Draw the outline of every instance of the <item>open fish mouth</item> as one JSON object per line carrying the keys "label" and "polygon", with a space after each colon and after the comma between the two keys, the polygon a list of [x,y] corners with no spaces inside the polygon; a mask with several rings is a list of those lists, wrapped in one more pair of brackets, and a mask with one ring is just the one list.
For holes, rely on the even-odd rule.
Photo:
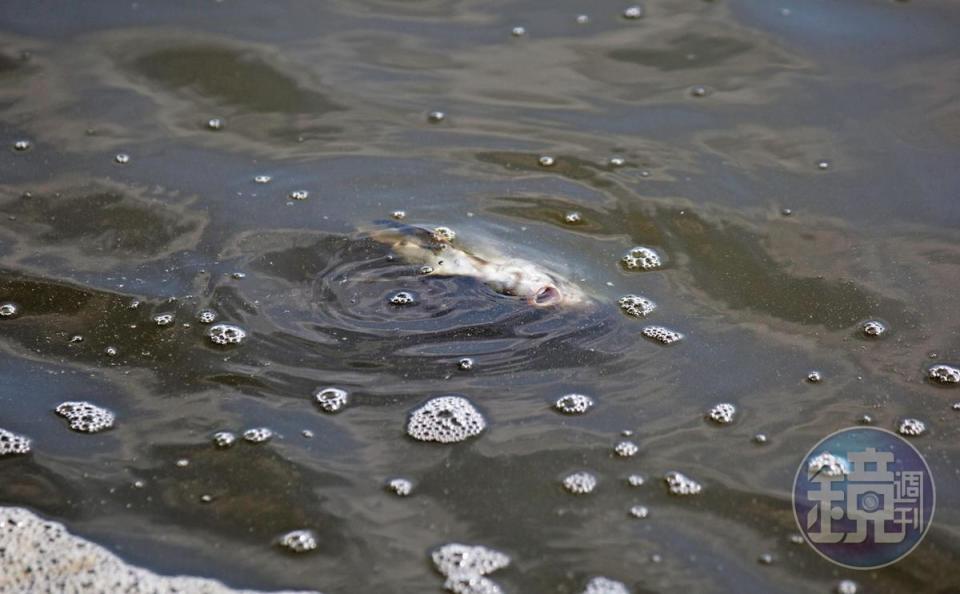
{"label": "open fish mouth", "polygon": [[539,290],[536,294],[529,298],[529,303],[534,306],[539,307],[547,307],[559,304],[563,301],[563,295],[558,287],[551,285],[546,285]]}

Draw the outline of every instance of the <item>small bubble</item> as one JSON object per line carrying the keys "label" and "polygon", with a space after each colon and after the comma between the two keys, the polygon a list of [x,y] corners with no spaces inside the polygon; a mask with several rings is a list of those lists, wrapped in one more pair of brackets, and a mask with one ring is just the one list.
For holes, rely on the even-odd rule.
{"label": "small bubble", "polygon": [[576,20],[575,18],[577,24],[587,24],[590,22],[590,18],[588,15],[584,14],[579,14],[581,15],[577,15]]}
{"label": "small bubble", "polygon": [[315,403],[324,411],[328,413],[336,413],[340,411],[347,405],[349,397],[348,392],[342,389],[334,387],[328,387],[318,391],[314,396]]}
{"label": "small bubble", "polygon": [[609,158],[608,162],[611,167],[617,168],[622,167],[626,164],[626,160],[620,156],[614,156]]}
{"label": "small bubble", "polygon": [[573,473],[565,477],[562,482],[564,488],[569,492],[577,495],[588,494],[594,491],[597,484],[597,480],[595,476],[588,472],[583,471]]}
{"label": "small bubble", "polygon": [[200,498],[201,502],[206,503],[210,503],[213,501],[213,497],[211,495],[207,494],[203,494]]}
{"label": "small bubble", "polygon": [[431,111],[428,115],[428,121],[432,123],[439,123],[444,121],[447,115],[442,111]]}
{"label": "small bubble", "polygon": [[403,306],[415,304],[416,300],[413,294],[405,291],[400,291],[391,296],[389,300],[392,305],[399,306]]}
{"label": "small bubble", "polygon": [[538,162],[540,166],[545,167],[552,167],[555,163],[555,158],[547,155],[543,155],[538,158]]}
{"label": "small bubble", "polygon": [[699,85],[691,88],[689,93],[694,97],[702,98],[712,94],[712,90],[708,87]]}
{"label": "small bubble", "polygon": [[254,182],[258,184],[269,184],[272,180],[272,176],[268,175],[262,174],[254,176]]}
{"label": "small bubble", "polygon": [[387,485],[388,489],[398,496],[403,497],[409,496],[412,492],[413,484],[410,480],[403,478],[394,478],[389,481]]}
{"label": "small bubble", "polygon": [[213,323],[217,318],[217,313],[211,310],[202,310],[198,315],[197,319],[200,323],[207,324]]}
{"label": "small bubble", "polygon": [[396,210],[391,213],[391,217],[396,220],[402,220],[406,218],[406,212],[402,210]]}
{"label": "small bubble", "polygon": [[764,444],[768,443],[768,436],[763,433],[758,433],[753,436],[753,441],[758,444]]}
{"label": "small bubble", "polygon": [[645,484],[645,479],[642,475],[636,474],[632,474],[627,477],[627,481],[630,486],[635,487],[639,487]]}
{"label": "small bubble", "polygon": [[868,425],[873,424],[874,420],[871,415],[868,414],[864,414],[859,417],[858,422],[859,423],[864,425]]}
{"label": "small bubble", "polygon": [[625,440],[617,443],[614,449],[615,454],[620,457],[631,457],[635,455],[639,452],[639,447],[634,442]]}
{"label": "small bubble", "polygon": [[772,554],[768,553],[762,553],[758,558],[758,562],[761,564],[768,565],[773,564],[774,558]]}
{"label": "small bubble", "polygon": [[830,168],[831,166],[831,162],[827,160],[821,160],[816,163],[818,169],[822,170],[826,170]]}
{"label": "small bubble", "polygon": [[237,326],[228,324],[218,324],[211,327],[208,334],[210,341],[218,345],[231,345],[240,344],[246,337],[246,331]]}
{"label": "small bubble", "polygon": [[940,364],[932,366],[928,370],[928,378],[932,381],[942,384],[956,384],[960,383],[960,369],[948,365]]}
{"label": "small bubble", "polygon": [[788,208],[783,208],[780,213],[784,216],[791,216],[793,213],[792,209]]}
{"label": "small bubble", "polygon": [[173,314],[160,314],[153,317],[153,321],[154,321],[156,325],[162,327],[172,325],[175,319]]}
{"label": "small bubble", "polygon": [[917,419],[912,418],[908,418],[902,420],[899,424],[897,430],[901,435],[908,436],[919,436],[926,432],[926,427],[925,423]]}
{"label": "small bubble", "polygon": [[13,303],[4,303],[0,305],[0,318],[8,318],[13,317],[17,315],[19,311],[17,305]]}
{"label": "small bubble", "polygon": [[669,491],[671,494],[684,496],[689,495],[694,495],[699,494],[702,490],[702,486],[696,481],[686,476],[679,472],[671,471],[666,474],[664,479],[668,486]]}
{"label": "small bubble", "polygon": [[822,380],[822,374],[818,371],[810,371],[807,376],[807,381],[811,383],[820,383]]}
{"label": "small bubble", "polygon": [[458,361],[458,367],[460,370],[467,371],[471,370],[474,366],[474,360],[470,358],[465,357]]}
{"label": "small bubble", "polygon": [[29,150],[32,146],[31,141],[23,139],[14,142],[13,148],[17,151],[21,152]]}
{"label": "small bubble", "polygon": [[106,409],[85,401],[68,401],[58,405],[55,410],[56,414],[67,419],[71,429],[78,432],[89,433],[95,433],[112,428],[115,420],[114,414]]}
{"label": "small bubble", "polygon": [[179,467],[185,467],[189,466],[190,463],[188,459],[178,459],[176,462],[176,466]]}
{"label": "small bubble", "polygon": [[567,212],[564,216],[564,222],[567,224],[573,225],[581,223],[583,219],[581,213],[576,211]]}
{"label": "small bubble", "polygon": [[211,437],[214,445],[219,448],[230,448],[236,441],[236,435],[229,431],[221,431],[216,433]]}
{"label": "small bubble", "polygon": [[130,160],[130,156],[125,153],[120,153],[115,156],[115,162],[119,164],[128,164]]}
{"label": "small bubble", "polygon": [[309,196],[309,192],[306,190],[294,190],[289,193],[289,197],[294,200],[301,201],[306,200]]}
{"label": "small bubble", "polygon": [[117,355],[118,354],[118,350],[114,347],[113,346],[109,346],[104,349],[104,353],[108,356],[113,357]]}
{"label": "small bubble", "polygon": [[852,580],[847,579],[839,581],[835,589],[838,594],[857,594],[859,590],[858,583]]}
{"label": "small bubble", "polygon": [[145,481],[141,480],[137,480],[133,482],[133,486],[136,488],[141,489],[145,487]]}
{"label": "small bubble", "polygon": [[708,411],[707,416],[710,420],[723,425],[732,423],[737,410],[734,405],[729,403],[721,403],[716,405]]}
{"label": "small bubble", "polygon": [[294,530],[279,537],[278,541],[278,545],[294,553],[303,553],[311,551],[318,547],[318,541],[316,536],[311,530]]}
{"label": "small bubble", "polygon": [[526,35],[526,30],[524,27],[520,26],[512,27],[511,34],[516,37],[520,37]]}
{"label": "small bubble", "polygon": [[418,273],[422,275],[428,275],[433,273],[434,272],[434,268],[428,265],[423,265],[425,266],[421,266],[418,270]]}
{"label": "small bubble", "polygon": [[555,402],[554,407],[561,412],[568,414],[583,414],[593,407],[594,403],[593,399],[586,395],[571,393],[561,397]]}
{"label": "small bubble", "polygon": [[640,5],[635,5],[625,9],[622,14],[625,19],[641,19],[644,15],[644,9]]}
{"label": "small bubble", "polygon": [[212,118],[207,121],[207,126],[210,130],[217,131],[221,130],[224,126],[223,120],[219,118]]}
{"label": "small bubble", "polygon": [[789,539],[792,544],[796,544],[800,545],[805,543],[805,540],[802,535],[798,534],[792,534],[789,538]]}
{"label": "small bubble", "polygon": [[243,432],[243,438],[250,443],[263,443],[268,441],[273,437],[273,433],[269,428],[263,427],[255,428],[248,429]]}
{"label": "small bubble", "polygon": [[656,307],[654,302],[644,297],[630,294],[622,297],[618,300],[618,304],[621,310],[626,314],[633,317],[645,317],[651,313]]}
{"label": "small bubble", "polygon": [[629,512],[632,517],[639,519],[646,519],[649,515],[649,510],[646,506],[640,505],[635,505],[630,508]]}
{"label": "small bubble", "polygon": [[871,320],[863,323],[862,330],[863,334],[868,337],[878,337],[882,335],[887,331],[887,327],[882,322],[875,320]]}
{"label": "small bubble", "polygon": [[80,343],[84,341],[84,337],[81,335],[74,335],[69,339],[69,343],[73,344]]}

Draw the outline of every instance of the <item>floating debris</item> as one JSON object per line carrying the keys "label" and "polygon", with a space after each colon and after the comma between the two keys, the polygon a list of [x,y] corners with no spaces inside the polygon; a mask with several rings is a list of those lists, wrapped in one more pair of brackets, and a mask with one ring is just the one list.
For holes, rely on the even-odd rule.
{"label": "floating debris", "polygon": [[719,403],[713,407],[708,411],[707,416],[709,419],[719,424],[729,424],[733,422],[736,412],[736,408],[733,404],[727,403]]}
{"label": "floating debris", "polygon": [[646,326],[641,331],[642,335],[650,339],[662,343],[660,344],[670,345],[680,341],[685,337],[682,333],[672,330],[662,326]]}
{"label": "floating debris", "polygon": [[317,536],[312,530],[300,529],[289,532],[281,536],[277,541],[280,546],[294,553],[303,553],[315,550],[318,546]]}
{"label": "floating debris", "polygon": [[808,464],[808,476],[812,478],[814,476],[821,473],[828,477],[837,477],[849,474],[849,463],[845,459],[828,452],[823,452],[810,460]]}
{"label": "floating debris", "polygon": [[862,330],[863,334],[868,337],[878,337],[887,332],[887,327],[882,322],[875,320],[871,320],[863,323]]}
{"label": "floating debris", "polygon": [[928,378],[933,381],[943,384],[955,384],[960,383],[960,369],[948,365],[940,364],[932,366],[928,370]]}
{"label": "floating debris", "polygon": [[68,420],[70,428],[78,432],[95,433],[106,430],[114,426],[115,417],[113,413],[106,409],[85,401],[68,401],[60,404],[56,407],[55,412]]}
{"label": "floating debris", "polygon": [[218,324],[211,327],[208,334],[209,339],[214,343],[218,345],[231,345],[240,344],[246,337],[246,331],[237,326],[228,324]]}
{"label": "floating debris", "polygon": [[699,494],[702,490],[702,485],[694,480],[677,471],[671,471],[666,474],[664,479],[668,486],[669,492],[674,495],[680,495],[682,496]]}
{"label": "floating debris", "polygon": [[31,452],[31,441],[28,437],[0,428],[0,457],[11,455],[22,455]]}
{"label": "floating debris", "polygon": [[583,471],[579,471],[571,474],[565,477],[562,482],[564,488],[569,492],[573,494],[579,495],[592,493],[596,487],[597,483],[597,479],[593,474]]}
{"label": "floating debris", "polygon": [[243,433],[243,438],[250,443],[263,443],[269,441],[273,436],[273,432],[269,428],[263,427],[246,429]]}
{"label": "floating debris", "polygon": [[477,409],[465,398],[457,396],[444,396],[431,399],[412,412],[407,425],[407,434],[420,441],[447,443],[456,443],[478,435],[486,428],[486,421]]}
{"label": "floating debris", "polygon": [[413,484],[410,480],[403,478],[395,478],[390,480],[387,484],[388,489],[398,496],[403,497],[410,495],[413,489]]}
{"label": "floating debris", "polygon": [[314,396],[315,401],[326,413],[336,413],[343,409],[348,404],[348,392],[342,389],[334,387],[329,387],[319,390]]}
{"label": "floating debris", "polygon": [[216,433],[211,437],[214,445],[219,448],[226,448],[230,447],[235,443],[237,438],[234,433],[227,431],[221,431]]}
{"label": "floating debris", "polygon": [[586,395],[571,393],[561,397],[555,402],[554,407],[561,412],[568,414],[583,414],[593,407],[594,403],[593,399]]}
{"label": "floating debris", "polygon": [[924,422],[913,418],[908,418],[901,421],[898,426],[898,433],[905,436],[919,436],[926,432],[926,426]]}
{"label": "floating debris", "polygon": [[615,454],[620,457],[631,457],[635,455],[639,452],[639,447],[634,442],[625,440],[617,443],[614,449]]}
{"label": "floating debris", "polygon": [[641,296],[631,294],[621,297],[618,301],[619,306],[624,313],[633,317],[643,318],[653,312],[656,307],[655,303],[649,299]]}
{"label": "floating debris", "polygon": [[662,267],[662,261],[659,255],[653,249],[642,246],[634,246],[620,259],[622,266],[628,270],[653,270]]}
{"label": "floating debris", "polygon": [[629,594],[628,588],[621,582],[600,576],[591,578],[586,585],[586,587],[582,594]]}

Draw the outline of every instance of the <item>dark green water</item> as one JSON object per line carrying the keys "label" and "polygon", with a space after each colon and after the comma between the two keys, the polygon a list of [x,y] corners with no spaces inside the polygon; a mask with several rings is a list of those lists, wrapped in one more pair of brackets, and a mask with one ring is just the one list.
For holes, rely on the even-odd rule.
{"label": "dark green water", "polygon": [[[640,592],[829,592],[841,578],[856,579],[865,592],[960,592],[960,448],[960,391],[928,384],[925,369],[934,362],[960,364],[960,5],[947,0],[650,1],[643,19],[625,21],[621,2],[433,0],[57,2],[6,0],[0,10],[0,299],[18,304],[20,315],[0,321],[0,427],[34,438],[31,456],[0,459],[0,504],[26,506],[154,571],[216,577],[235,587],[386,593],[441,592],[442,579],[427,560],[431,548],[452,541],[482,544],[510,554],[513,564],[491,576],[509,592],[579,593],[589,575],[607,575]],[[936,517],[925,542],[899,564],[866,573],[838,568],[789,538],[796,533],[790,495],[796,466],[814,443],[866,415],[890,430],[905,416],[924,420],[929,432],[910,441],[926,456],[939,488]],[[421,276],[354,232],[400,209],[416,224],[440,225],[564,271],[595,296],[591,307],[533,309],[470,279]],[[479,438],[449,446],[416,442],[403,434],[407,414],[430,396],[465,395],[484,413],[490,426]],[[90,400],[117,412],[116,428],[93,436],[74,433],[50,411],[63,400]],[[211,346],[194,316],[206,307],[250,332],[245,344],[226,350]],[[267,425],[278,435],[268,444],[213,448],[212,433]],[[667,261],[659,272],[624,273],[617,260],[633,245],[653,246]],[[317,552],[293,557],[271,543],[294,528],[314,528],[321,538]],[[643,293],[660,306],[647,322],[621,316],[614,302],[624,293]],[[587,416],[565,417],[550,409],[557,396],[573,391],[591,394],[598,404]],[[351,405],[335,416],[322,413],[310,398],[327,384],[350,390]],[[671,497],[659,479],[678,469],[704,484],[696,498]],[[559,486],[563,475],[583,468],[600,478],[594,494],[575,498]],[[683,331],[687,339],[667,349],[639,335],[646,322]],[[704,421],[704,412],[719,401],[738,405],[737,421],[723,428]],[[623,430],[632,430],[641,453],[625,460],[611,453]],[[394,475],[416,482],[413,496],[398,499],[382,487]],[[891,327],[879,341],[862,339],[859,324],[875,317]],[[416,292],[419,305],[397,310],[386,298],[398,289]],[[635,503],[650,507],[645,521],[626,514]],[[158,328],[151,319],[175,312],[177,324]],[[634,472],[649,479],[638,489],[624,482]],[[464,355],[476,360],[470,372],[456,368]],[[819,385],[804,381],[813,368],[824,373]],[[582,213],[580,225],[563,222],[570,211]],[[287,198],[295,190],[310,191],[304,202]]]}

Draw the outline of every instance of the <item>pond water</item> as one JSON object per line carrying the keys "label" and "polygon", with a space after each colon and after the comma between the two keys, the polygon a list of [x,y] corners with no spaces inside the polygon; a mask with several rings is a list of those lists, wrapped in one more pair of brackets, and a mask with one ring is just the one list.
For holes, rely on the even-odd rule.
{"label": "pond water", "polygon": [[[449,542],[479,544],[509,555],[511,564],[488,576],[508,592],[580,593],[592,576],[608,576],[639,592],[831,592],[842,579],[854,579],[865,592],[943,592],[960,590],[959,392],[927,381],[928,366],[960,363],[960,96],[959,5],[950,1],[656,0],[631,20],[622,2],[436,0],[112,1],[89,3],[5,0],[0,10],[0,298],[17,310],[0,321],[0,427],[32,438],[30,455],[0,457],[0,505],[26,507],[154,572],[211,577],[238,588],[401,593],[443,591],[429,553]],[[896,565],[868,572],[840,569],[794,538],[791,484],[801,458],[820,438],[862,420],[894,431],[903,418],[922,419],[928,430],[911,441],[926,457],[939,489],[935,522],[921,547]],[[400,211],[405,225],[452,227],[463,246],[549,267],[585,291],[587,303],[536,308],[468,276],[425,275],[368,234]],[[433,397],[466,397],[486,423],[480,434],[453,444],[423,443],[405,434],[411,413]],[[63,401],[89,401],[116,414],[113,429],[93,434],[74,433],[53,411]],[[239,345],[214,345],[199,314],[206,310],[247,333]],[[634,246],[649,246],[664,260],[656,270],[626,270],[619,259]],[[277,546],[277,537],[296,529],[314,530],[317,549],[297,556]],[[703,485],[696,497],[671,496],[662,478],[676,470]],[[569,392],[588,395],[595,405],[584,415],[561,415],[553,403]],[[621,314],[617,299],[640,294],[658,306],[643,320]],[[564,488],[564,478],[578,471],[597,479],[593,492],[577,497]],[[332,413],[313,401],[328,386],[348,392],[346,405]],[[651,324],[681,332],[683,340],[666,346],[641,334]],[[712,423],[705,415],[718,402],[737,407],[732,424]],[[400,498],[386,487],[396,477],[412,482],[411,495]],[[888,328],[880,337],[864,337],[861,325],[874,318]],[[240,434],[269,427],[273,439],[254,445]],[[213,445],[220,430],[239,436],[229,449]],[[626,438],[639,447],[631,457],[613,451]],[[415,297],[406,307],[389,302],[401,290]]]}

